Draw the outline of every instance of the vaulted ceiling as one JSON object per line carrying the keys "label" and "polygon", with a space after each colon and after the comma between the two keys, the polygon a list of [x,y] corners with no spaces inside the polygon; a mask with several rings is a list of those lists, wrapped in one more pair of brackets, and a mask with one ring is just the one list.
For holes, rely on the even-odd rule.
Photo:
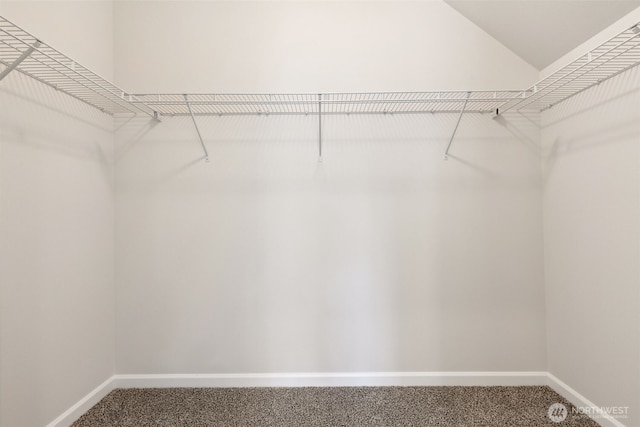
{"label": "vaulted ceiling", "polygon": [[544,68],[622,17],[640,6],[640,0],[443,0],[448,4],[533,66],[540,70]]}

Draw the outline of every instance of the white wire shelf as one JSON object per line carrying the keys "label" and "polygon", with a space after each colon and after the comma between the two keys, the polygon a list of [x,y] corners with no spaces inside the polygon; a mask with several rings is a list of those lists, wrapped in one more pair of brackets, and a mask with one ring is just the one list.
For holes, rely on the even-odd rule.
{"label": "white wire shelf", "polygon": [[474,91],[389,92],[303,94],[145,94],[131,95],[4,18],[0,16],[0,81],[13,69],[111,115],[120,113],[145,114],[153,117],[166,116],[240,115],[363,114],[457,113],[462,111],[472,113],[502,112],[527,109],[542,111],[555,105],[640,63],[640,28],[638,24],[622,32],[526,90]]}
{"label": "white wire shelf", "polygon": [[189,105],[194,116],[215,115],[316,115],[320,112],[324,115],[347,114],[406,114],[452,112],[460,112],[468,98],[466,112],[476,112],[483,113],[495,111],[496,108],[518,95],[522,91],[441,91],[437,92],[379,92],[357,93],[331,93],[311,94],[307,93],[273,94],[190,94],[186,95],[182,94],[140,94],[132,96],[132,102],[149,106],[163,116],[190,116]]}
{"label": "white wire shelf", "polygon": [[154,111],[141,103],[132,103],[127,100],[129,95],[112,83],[86,68],[11,22],[0,16],[0,80],[12,71],[17,71],[89,105],[111,115],[122,113],[137,114],[141,113],[154,116]]}
{"label": "white wire shelf", "polygon": [[637,24],[618,34],[579,58],[523,91],[511,100],[498,108],[500,113],[513,109],[517,110],[530,109],[537,111],[544,111],[570,98],[623,72],[640,64],[640,23]]}
{"label": "white wire shelf", "polygon": [[604,81],[640,64],[640,23],[621,32],[596,48],[525,90],[400,92],[339,93],[237,94],[130,94],[51,47],[11,22],[0,16],[0,81],[14,70],[111,115],[123,113],[148,115],[158,120],[161,116],[191,116],[206,158],[208,154],[196,121],[196,116],[251,115],[316,115],[318,119],[319,155],[322,156],[322,119],[323,115],[348,114],[398,114],[459,113],[456,124],[446,150],[447,155],[464,113],[490,113],[501,114],[510,110],[526,110],[543,111]]}

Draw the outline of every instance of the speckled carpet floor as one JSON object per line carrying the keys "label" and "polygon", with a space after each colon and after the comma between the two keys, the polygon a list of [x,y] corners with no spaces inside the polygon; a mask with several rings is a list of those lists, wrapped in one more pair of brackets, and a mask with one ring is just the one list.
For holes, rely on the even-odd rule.
{"label": "speckled carpet floor", "polygon": [[[369,387],[293,388],[177,388],[155,389],[115,389],[78,420],[72,427],[140,427],[153,426],[174,427],[235,426],[239,427],[306,426],[381,426],[502,427],[514,426],[597,427],[596,423],[585,416],[572,414],[570,404],[548,387]],[[563,403],[568,409],[569,414],[563,422],[552,422],[546,413],[552,403]]]}

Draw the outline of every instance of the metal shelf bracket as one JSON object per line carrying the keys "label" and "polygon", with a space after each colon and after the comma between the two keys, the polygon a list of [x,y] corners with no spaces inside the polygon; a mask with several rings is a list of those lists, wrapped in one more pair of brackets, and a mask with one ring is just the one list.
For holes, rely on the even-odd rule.
{"label": "metal shelf bracket", "polygon": [[448,161],[448,157],[449,151],[455,136],[463,115],[467,106],[470,97],[472,92],[468,91],[467,95],[459,115],[454,129],[446,149],[444,159]]}
{"label": "metal shelf bracket", "polygon": [[36,40],[36,42],[26,50],[12,63],[5,69],[0,73],[0,81],[2,80],[21,63],[26,59],[41,45],[40,41]]}
{"label": "metal shelf bracket", "polygon": [[318,93],[318,143],[319,161],[322,161],[322,106],[322,95]]}
{"label": "metal shelf bracket", "polygon": [[205,161],[209,163],[209,155],[200,132],[194,115],[192,110],[191,105],[188,99],[188,95],[184,93],[184,99],[195,128],[200,142],[205,155]]}

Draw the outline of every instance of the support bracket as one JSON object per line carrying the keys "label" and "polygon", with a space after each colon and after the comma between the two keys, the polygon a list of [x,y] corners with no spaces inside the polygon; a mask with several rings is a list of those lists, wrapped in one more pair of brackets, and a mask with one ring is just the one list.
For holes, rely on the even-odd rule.
{"label": "support bracket", "polygon": [[37,41],[25,51],[12,63],[0,73],[0,81],[3,79],[21,63],[31,55],[42,43],[38,39]]}
{"label": "support bracket", "polygon": [[203,150],[205,154],[205,159],[208,163],[209,161],[209,155],[200,132],[194,115],[190,104],[188,99],[188,95],[184,94],[185,103],[187,107],[197,133],[200,142]]}
{"label": "support bracket", "polygon": [[448,161],[448,157],[449,151],[455,136],[461,120],[464,113],[470,97],[472,92],[470,90],[467,94],[466,98],[459,115],[454,129],[446,149],[444,159]]}
{"label": "support bracket", "polygon": [[322,143],[322,95],[318,93],[318,127],[319,125],[318,132],[318,143],[319,161],[322,161],[322,148],[323,150]]}

